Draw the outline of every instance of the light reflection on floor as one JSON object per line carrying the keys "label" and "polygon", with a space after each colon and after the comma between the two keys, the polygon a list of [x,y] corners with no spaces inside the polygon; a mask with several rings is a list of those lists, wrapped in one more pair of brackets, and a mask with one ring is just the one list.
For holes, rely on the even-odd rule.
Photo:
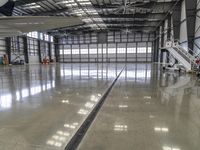
{"label": "light reflection on floor", "polygon": [[[126,150],[134,149],[137,150],[197,150],[200,146],[200,101],[200,83],[195,75],[188,75],[170,72],[162,72],[158,65],[149,66],[144,69],[145,65],[138,67],[129,64],[113,88],[106,100],[97,117],[80,144],[77,150],[92,150],[96,149],[111,150],[121,149]],[[126,78],[126,74],[130,72],[135,74]]]}
{"label": "light reflection on floor", "polygon": [[[21,150],[30,150],[35,149],[39,150],[54,149],[63,149],[69,141],[84,120],[96,105],[103,94],[124,66],[126,64],[62,64],[58,65],[42,66],[38,65],[19,67],[0,68],[0,137],[0,149],[9,149],[13,146]],[[134,86],[151,86],[153,78],[152,74],[151,64],[127,64],[132,70],[126,68],[121,77],[125,82],[129,82]],[[129,131],[129,127],[118,120],[113,128],[118,132]],[[129,108],[128,101],[131,97],[125,94],[124,95],[124,101],[117,105],[118,108],[125,110]]]}

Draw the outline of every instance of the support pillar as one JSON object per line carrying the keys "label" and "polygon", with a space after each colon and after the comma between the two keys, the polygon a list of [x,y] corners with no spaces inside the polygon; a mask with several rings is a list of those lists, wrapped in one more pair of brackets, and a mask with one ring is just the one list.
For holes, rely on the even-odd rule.
{"label": "support pillar", "polygon": [[155,37],[158,37],[154,40],[153,45],[154,43],[153,56],[153,62],[158,62],[159,52],[159,39],[158,34],[159,36],[159,30],[156,30],[155,35]]}
{"label": "support pillar", "polygon": [[167,39],[170,40],[171,40],[172,29],[171,24],[171,15],[168,15],[167,20],[168,24],[167,33]]}
{"label": "support pillar", "polygon": [[25,63],[27,63],[28,65],[29,61],[28,49],[28,45],[27,38],[28,37],[24,36],[21,38],[23,39],[24,53]]}
{"label": "support pillar", "polygon": [[196,24],[195,22],[196,26],[195,29],[195,33],[194,48],[195,54],[199,56],[200,52],[200,41],[199,43],[200,39],[200,0],[197,0],[196,15]]}
{"label": "support pillar", "polygon": [[176,6],[173,12],[171,17],[172,17],[173,26],[171,27],[173,28],[172,31],[174,33],[172,33],[174,37],[172,38],[175,40],[180,40],[180,32],[181,18],[181,2],[179,2]]}
{"label": "support pillar", "polygon": [[38,50],[39,58],[39,62],[42,63],[41,50],[41,42],[42,41],[38,40]]}
{"label": "support pillar", "polygon": [[9,65],[11,62],[11,39],[12,38],[8,37],[5,39],[6,45],[6,53],[8,57]]}
{"label": "support pillar", "polygon": [[188,47],[192,50],[194,49],[194,45],[195,31],[196,14],[196,10],[197,0],[185,0],[186,4],[186,11],[187,25],[188,41]]}
{"label": "support pillar", "polygon": [[52,59],[51,47],[51,43],[49,41],[48,44],[48,49],[49,57],[49,61],[53,60]]}
{"label": "support pillar", "polygon": [[181,5],[181,16],[180,31],[180,43],[182,47],[186,50],[188,50],[188,38],[187,27],[187,23],[186,8],[186,1],[184,0],[182,0]]}
{"label": "support pillar", "polygon": [[59,62],[59,39],[56,37],[54,37],[54,42],[55,50],[55,54],[56,62]]}

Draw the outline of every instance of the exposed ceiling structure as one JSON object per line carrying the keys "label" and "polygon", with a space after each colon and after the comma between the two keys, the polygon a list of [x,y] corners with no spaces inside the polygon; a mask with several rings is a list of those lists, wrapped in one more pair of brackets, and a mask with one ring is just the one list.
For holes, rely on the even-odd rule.
{"label": "exposed ceiling structure", "polygon": [[68,27],[52,31],[53,33],[56,32],[64,33],[77,32],[103,31],[106,30],[112,31],[117,30],[123,30],[126,32],[153,32],[160,23],[166,16],[170,12],[174,5],[178,3],[179,0],[16,0],[15,10],[13,15],[20,15],[27,16],[25,15],[42,16],[40,15],[49,16],[79,16],[84,23],[84,24],[78,26]]}

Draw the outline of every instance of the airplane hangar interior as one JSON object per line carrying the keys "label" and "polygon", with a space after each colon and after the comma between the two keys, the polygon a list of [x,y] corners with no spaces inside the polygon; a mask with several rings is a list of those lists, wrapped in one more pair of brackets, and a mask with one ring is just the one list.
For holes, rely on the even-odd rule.
{"label": "airplane hangar interior", "polygon": [[200,150],[200,0],[0,0],[0,150]]}

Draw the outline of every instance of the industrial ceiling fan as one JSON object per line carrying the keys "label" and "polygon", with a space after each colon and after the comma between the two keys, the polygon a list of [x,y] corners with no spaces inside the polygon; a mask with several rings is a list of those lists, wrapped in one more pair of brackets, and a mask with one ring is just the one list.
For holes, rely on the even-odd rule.
{"label": "industrial ceiling fan", "polygon": [[[118,14],[129,14],[142,13],[146,13],[151,12],[151,9],[142,7],[139,6],[142,6],[150,2],[150,0],[145,1],[137,0],[132,1],[124,0],[120,1],[114,0],[116,1],[112,2],[113,6],[113,8],[115,8],[111,13]],[[116,8],[116,4],[117,6],[117,8]]]}
{"label": "industrial ceiling fan", "polygon": [[[145,6],[144,5],[151,2],[150,0],[133,0],[135,1],[128,0],[124,0],[120,1],[116,0],[115,1],[111,3],[115,6],[112,7],[116,9],[112,10],[112,12],[110,13],[118,15],[119,14],[125,15],[128,14],[136,15],[134,14],[138,13],[148,13],[152,11],[151,9],[143,7],[139,7],[141,6]],[[134,31],[130,30],[127,24],[125,24],[125,29],[122,29],[122,32],[126,34],[129,34],[133,32]],[[119,7],[115,8],[117,6],[116,5]]]}

